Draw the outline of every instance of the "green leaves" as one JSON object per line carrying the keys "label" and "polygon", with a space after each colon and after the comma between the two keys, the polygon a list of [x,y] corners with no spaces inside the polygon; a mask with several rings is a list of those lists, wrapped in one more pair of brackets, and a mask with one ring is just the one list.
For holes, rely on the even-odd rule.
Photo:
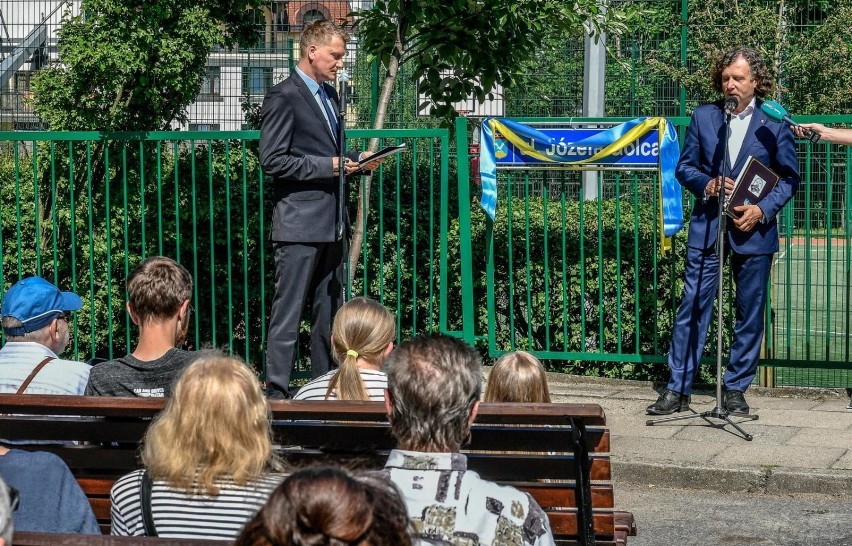
{"label": "green leaves", "polygon": [[404,65],[410,65],[415,78],[426,77],[419,84],[419,91],[436,105],[434,112],[448,122],[456,115],[451,103],[473,96],[481,103],[495,87],[496,82],[507,86],[515,82],[513,74],[519,62],[533,58],[540,53],[540,44],[550,36],[564,37],[607,31],[610,35],[626,31],[626,22],[635,9],[611,8],[602,13],[597,0],[578,0],[568,3],[557,0],[457,0],[445,2],[415,0],[406,2],[376,2],[371,9],[356,12],[358,33],[362,48],[370,54],[385,59],[392,55],[399,37],[402,50],[398,52]]}
{"label": "green leaves", "polygon": [[84,15],[66,18],[59,32],[60,63],[40,72],[34,78],[34,108],[44,122],[53,130],[143,131],[165,129],[174,121],[185,122],[185,108],[195,100],[204,76],[207,56],[214,45],[233,46],[238,40],[243,45],[250,45],[257,39],[252,13],[246,7],[258,7],[262,0],[206,2],[202,0],[147,0],[141,3],[127,0],[84,0],[82,7]]}

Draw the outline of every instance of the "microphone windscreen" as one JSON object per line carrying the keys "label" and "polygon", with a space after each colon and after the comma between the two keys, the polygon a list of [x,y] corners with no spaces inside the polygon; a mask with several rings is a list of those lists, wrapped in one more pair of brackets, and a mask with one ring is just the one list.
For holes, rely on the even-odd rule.
{"label": "microphone windscreen", "polygon": [[732,97],[725,97],[724,107],[726,112],[731,113],[737,108],[738,102],[736,98]]}
{"label": "microphone windscreen", "polygon": [[761,106],[761,110],[772,120],[778,122],[782,122],[788,115],[787,111],[777,102],[770,100],[765,100]]}

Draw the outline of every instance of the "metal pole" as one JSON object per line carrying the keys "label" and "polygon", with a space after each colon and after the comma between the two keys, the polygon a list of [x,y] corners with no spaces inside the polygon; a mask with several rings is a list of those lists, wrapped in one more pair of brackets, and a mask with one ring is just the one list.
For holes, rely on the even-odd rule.
{"label": "metal pole", "polygon": [[[596,40],[590,36],[586,36],[585,40],[584,55],[583,104],[582,117],[595,117],[599,118],[604,116],[604,100],[606,57],[606,36],[602,33]],[[598,198],[597,181],[599,174],[595,172],[584,172],[582,176],[582,183],[583,199],[588,200],[594,200]],[[603,10],[605,2],[601,0],[600,4]]]}

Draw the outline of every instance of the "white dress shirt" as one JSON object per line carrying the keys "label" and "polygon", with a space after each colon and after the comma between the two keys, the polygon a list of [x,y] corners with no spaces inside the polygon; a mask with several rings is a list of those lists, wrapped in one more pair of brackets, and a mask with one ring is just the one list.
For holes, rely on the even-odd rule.
{"label": "white dress shirt", "polygon": [[738,114],[733,114],[730,121],[729,128],[728,156],[729,158],[729,168],[733,168],[733,166],[736,162],[750,124],[755,105],[755,100],[753,97],[751,101],[743,111]]}

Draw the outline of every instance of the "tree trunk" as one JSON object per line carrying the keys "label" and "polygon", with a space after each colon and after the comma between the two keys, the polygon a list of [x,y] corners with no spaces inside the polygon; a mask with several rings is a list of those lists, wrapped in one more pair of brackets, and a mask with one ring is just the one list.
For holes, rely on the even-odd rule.
{"label": "tree trunk", "polygon": [[783,45],[786,39],[786,32],[787,28],[785,7],[785,0],[780,0],[778,7],[778,23],[776,29],[776,45],[774,55],[775,72],[777,76],[776,81],[778,87],[777,101],[783,101],[784,60],[783,57]]}
{"label": "tree trunk", "polygon": [[[349,247],[349,279],[354,278],[354,273],[360,257],[361,249],[364,239],[365,226],[368,214],[365,204],[369,204],[372,173],[361,178],[359,185],[357,212]],[[402,50],[402,36],[404,32],[402,28],[398,27],[396,46],[390,60],[378,102],[373,129],[382,129],[384,124],[395,81],[398,74]],[[374,138],[369,141],[368,150],[374,152],[378,149],[378,138]]]}

